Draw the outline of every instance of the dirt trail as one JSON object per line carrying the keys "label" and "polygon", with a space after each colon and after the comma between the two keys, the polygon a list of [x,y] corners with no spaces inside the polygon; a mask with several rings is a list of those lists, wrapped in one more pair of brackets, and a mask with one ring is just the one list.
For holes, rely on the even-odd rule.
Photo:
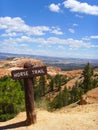
{"label": "dirt trail", "polygon": [[36,124],[27,127],[27,125],[26,127],[24,121],[26,118],[25,112],[20,113],[13,119],[6,122],[0,122],[0,130],[7,130],[5,129],[14,130],[98,130],[98,104],[91,104],[93,105],[88,105],[78,106],[74,108],[63,108],[54,112],[49,112],[45,110],[37,110],[37,120]]}

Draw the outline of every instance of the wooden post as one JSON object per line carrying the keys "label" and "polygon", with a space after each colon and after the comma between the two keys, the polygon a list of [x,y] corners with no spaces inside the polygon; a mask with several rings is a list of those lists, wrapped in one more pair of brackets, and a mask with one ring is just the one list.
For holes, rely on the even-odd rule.
{"label": "wooden post", "polygon": [[27,117],[26,121],[26,125],[30,125],[35,123],[36,121],[36,116],[34,108],[34,92],[33,85],[34,85],[33,81],[33,77],[40,76],[47,74],[47,71],[46,66],[39,67],[35,67],[33,68],[32,64],[31,64],[28,62],[27,61],[24,65],[24,69],[20,69],[11,71],[12,78],[15,80],[24,79],[24,83],[25,95],[25,99],[26,113]]}
{"label": "wooden post", "polygon": [[[34,95],[33,82],[33,78],[26,78],[25,80],[24,78],[24,83],[25,93],[25,97],[26,111],[27,118],[26,121],[26,125],[30,125],[35,123],[36,121],[36,114],[34,108]],[[24,68],[30,68],[33,66],[31,64],[27,62],[27,63],[24,64]]]}

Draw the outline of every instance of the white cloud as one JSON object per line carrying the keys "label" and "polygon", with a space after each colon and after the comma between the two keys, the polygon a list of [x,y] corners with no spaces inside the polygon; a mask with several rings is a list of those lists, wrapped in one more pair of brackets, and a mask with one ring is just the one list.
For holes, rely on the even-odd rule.
{"label": "white cloud", "polygon": [[81,19],[83,18],[83,16],[78,14],[75,15],[75,16]]}
{"label": "white cloud", "polygon": [[60,46],[64,45],[68,46],[72,48],[77,48],[86,47],[87,48],[94,47],[91,43],[82,41],[83,40],[76,40],[71,38],[65,39],[63,39],[55,37],[50,37],[46,39],[44,38],[33,38],[25,36],[22,36],[22,37],[14,39],[15,38],[11,38],[3,41],[3,43],[7,45],[7,44],[12,43],[10,44],[14,44],[14,46],[18,44],[16,43],[25,43],[26,44],[27,43],[34,44],[38,43],[44,45],[48,45],[46,46],[51,45],[56,45]]}
{"label": "white cloud", "polygon": [[58,48],[64,50],[66,48],[63,46],[59,45]]}
{"label": "white cloud", "polygon": [[76,23],[73,24],[74,27],[78,27],[79,25]]}
{"label": "white cloud", "polygon": [[91,39],[98,39],[98,36],[90,36]]}
{"label": "white cloud", "polygon": [[26,43],[31,42],[32,42],[32,38],[31,38],[27,36],[21,36],[21,38],[17,38],[17,40],[16,38],[17,42],[28,42]]}
{"label": "white cloud", "polygon": [[[8,38],[1,41],[0,42],[0,52],[18,53],[29,54],[49,55],[48,54],[51,56],[55,55],[55,57],[57,52],[58,51],[54,51],[52,47],[55,46],[55,49],[62,49],[58,53],[57,55],[60,56],[60,55],[62,56],[64,55],[61,55],[66,48],[67,48],[67,51],[72,51],[69,49],[76,50],[82,49],[98,48],[98,45],[95,45],[89,42],[86,42],[82,40],[78,40],[70,38],[66,39],[55,37],[50,37],[46,38],[40,37],[39,38],[37,37],[33,38],[35,37],[25,36],[20,36],[22,37],[20,37],[16,38],[18,37],[9,38],[8,40]],[[32,47],[32,48],[30,47],[34,45],[35,46],[36,44],[36,47]],[[47,49],[44,48],[49,48]],[[51,46],[51,50],[50,48]],[[48,50],[50,51],[47,51]],[[74,57],[74,54],[73,55]]]}
{"label": "white cloud", "polygon": [[98,37],[97,35],[93,36],[95,35],[91,36],[86,36],[83,38],[82,39],[82,40],[86,40],[87,41],[92,39],[96,39],[97,41]]}
{"label": "white cloud", "polygon": [[89,41],[90,39],[90,37],[86,36],[82,38],[82,40]]}
{"label": "white cloud", "polygon": [[66,39],[62,39],[55,37],[50,37],[46,39],[42,38],[38,39],[40,38],[36,39],[32,39],[32,42],[35,42],[43,44],[55,44],[66,45],[74,48],[87,47],[92,47],[92,44],[90,43],[86,43],[81,40],[75,40],[71,38]]}
{"label": "white cloud", "polygon": [[22,47],[27,47],[27,44],[23,44],[25,43],[19,45]]}
{"label": "white cloud", "polygon": [[69,8],[72,12],[76,12],[83,13],[91,15],[98,15],[98,6],[94,5],[89,5],[89,4],[85,2],[85,3],[80,2],[76,0],[67,0],[63,2],[65,8]]}
{"label": "white cloud", "polygon": [[58,12],[56,13],[60,12],[60,4],[55,4],[53,3],[49,5],[49,7],[50,11],[54,12]]}
{"label": "white cloud", "polygon": [[[0,27],[1,33],[0,31],[2,38],[1,36],[0,43],[0,52],[20,53],[37,54],[39,54],[36,52],[39,52],[40,55],[42,52],[43,56],[45,54],[53,55],[54,53],[55,55],[57,50],[53,50],[55,45],[55,49],[57,49],[57,47],[60,49],[62,49],[62,51],[67,48],[70,49],[77,49],[90,48],[94,48],[98,47],[98,45],[96,45],[89,42],[91,41],[78,40],[70,38],[68,38],[66,39],[57,37],[53,34],[59,35],[60,35],[64,34],[61,29],[60,27],[56,26],[57,27],[51,26],[53,27],[45,26],[30,26],[25,23],[21,18],[17,17],[13,18],[9,17],[0,17]],[[73,29],[72,28],[76,27],[74,26],[79,26],[75,23],[71,26],[73,27],[68,29],[71,33],[75,33],[75,30]],[[97,34],[96,36],[92,35],[93,36],[89,36],[85,37],[88,38],[90,40],[94,39],[98,39],[98,38]],[[46,49],[44,52],[45,47],[46,48],[50,49],[51,46],[51,54],[48,53]],[[52,34],[52,35],[49,36],[55,36],[53,37],[48,37],[49,33]],[[58,53],[62,53],[61,51]],[[44,34],[48,33],[47,35]],[[42,47],[42,48],[39,47],[43,46]],[[60,37],[62,37],[61,35]],[[37,50],[38,49],[39,49],[38,51]],[[43,51],[39,51],[41,50]],[[44,35],[46,36],[43,36]]]}
{"label": "white cloud", "polygon": [[25,23],[21,18],[17,17],[13,18],[9,17],[0,17],[0,29],[1,29],[5,30],[5,34],[1,35],[4,36],[8,36],[6,35],[11,36],[15,36],[15,33],[19,33],[17,34],[21,33],[19,34],[23,33],[27,35],[36,35],[38,36],[45,35],[46,32],[51,33],[57,34],[57,35],[61,34],[59,35],[63,34],[60,28],[57,27],[53,28],[55,27],[41,26],[30,26],[26,24]]}
{"label": "white cloud", "polygon": [[10,32],[12,33],[6,33],[1,35],[1,36],[6,37],[13,37],[18,35],[14,32]]}
{"label": "white cloud", "polygon": [[75,30],[71,28],[70,28],[67,30],[71,33],[75,33]]}
{"label": "white cloud", "polygon": [[62,35],[63,33],[59,27],[52,27],[51,33],[57,34],[58,35]]}

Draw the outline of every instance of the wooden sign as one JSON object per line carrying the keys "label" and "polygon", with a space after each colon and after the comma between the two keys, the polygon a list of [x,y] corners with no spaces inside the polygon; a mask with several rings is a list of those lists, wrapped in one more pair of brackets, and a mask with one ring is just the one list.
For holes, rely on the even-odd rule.
{"label": "wooden sign", "polygon": [[21,69],[17,70],[14,70],[11,72],[12,78],[16,80],[17,79],[31,78],[37,76],[41,76],[46,74],[47,72],[46,66],[42,66],[42,67],[28,68]]}
{"label": "wooden sign", "polygon": [[38,76],[42,76],[48,73],[47,72],[46,66],[38,67],[32,67],[32,64],[28,62],[27,61],[24,65],[24,69],[14,70],[11,72],[12,78],[16,80],[19,79],[24,79],[24,83],[25,97],[26,114],[27,115],[26,124],[26,125],[30,125],[36,122],[36,114],[34,108],[34,93],[33,84],[34,86],[33,82],[34,84],[33,79],[33,77]]}

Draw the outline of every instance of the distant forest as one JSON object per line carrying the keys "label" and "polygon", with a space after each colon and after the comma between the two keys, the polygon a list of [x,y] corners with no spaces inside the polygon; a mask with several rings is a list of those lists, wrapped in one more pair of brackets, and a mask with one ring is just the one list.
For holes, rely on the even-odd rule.
{"label": "distant forest", "polygon": [[46,64],[49,66],[53,66],[60,67],[62,71],[66,71],[73,70],[83,69],[85,65],[86,64],[77,64],[73,63],[65,64],[61,63],[55,64],[56,63],[52,64],[51,63],[49,64],[50,63]]}

